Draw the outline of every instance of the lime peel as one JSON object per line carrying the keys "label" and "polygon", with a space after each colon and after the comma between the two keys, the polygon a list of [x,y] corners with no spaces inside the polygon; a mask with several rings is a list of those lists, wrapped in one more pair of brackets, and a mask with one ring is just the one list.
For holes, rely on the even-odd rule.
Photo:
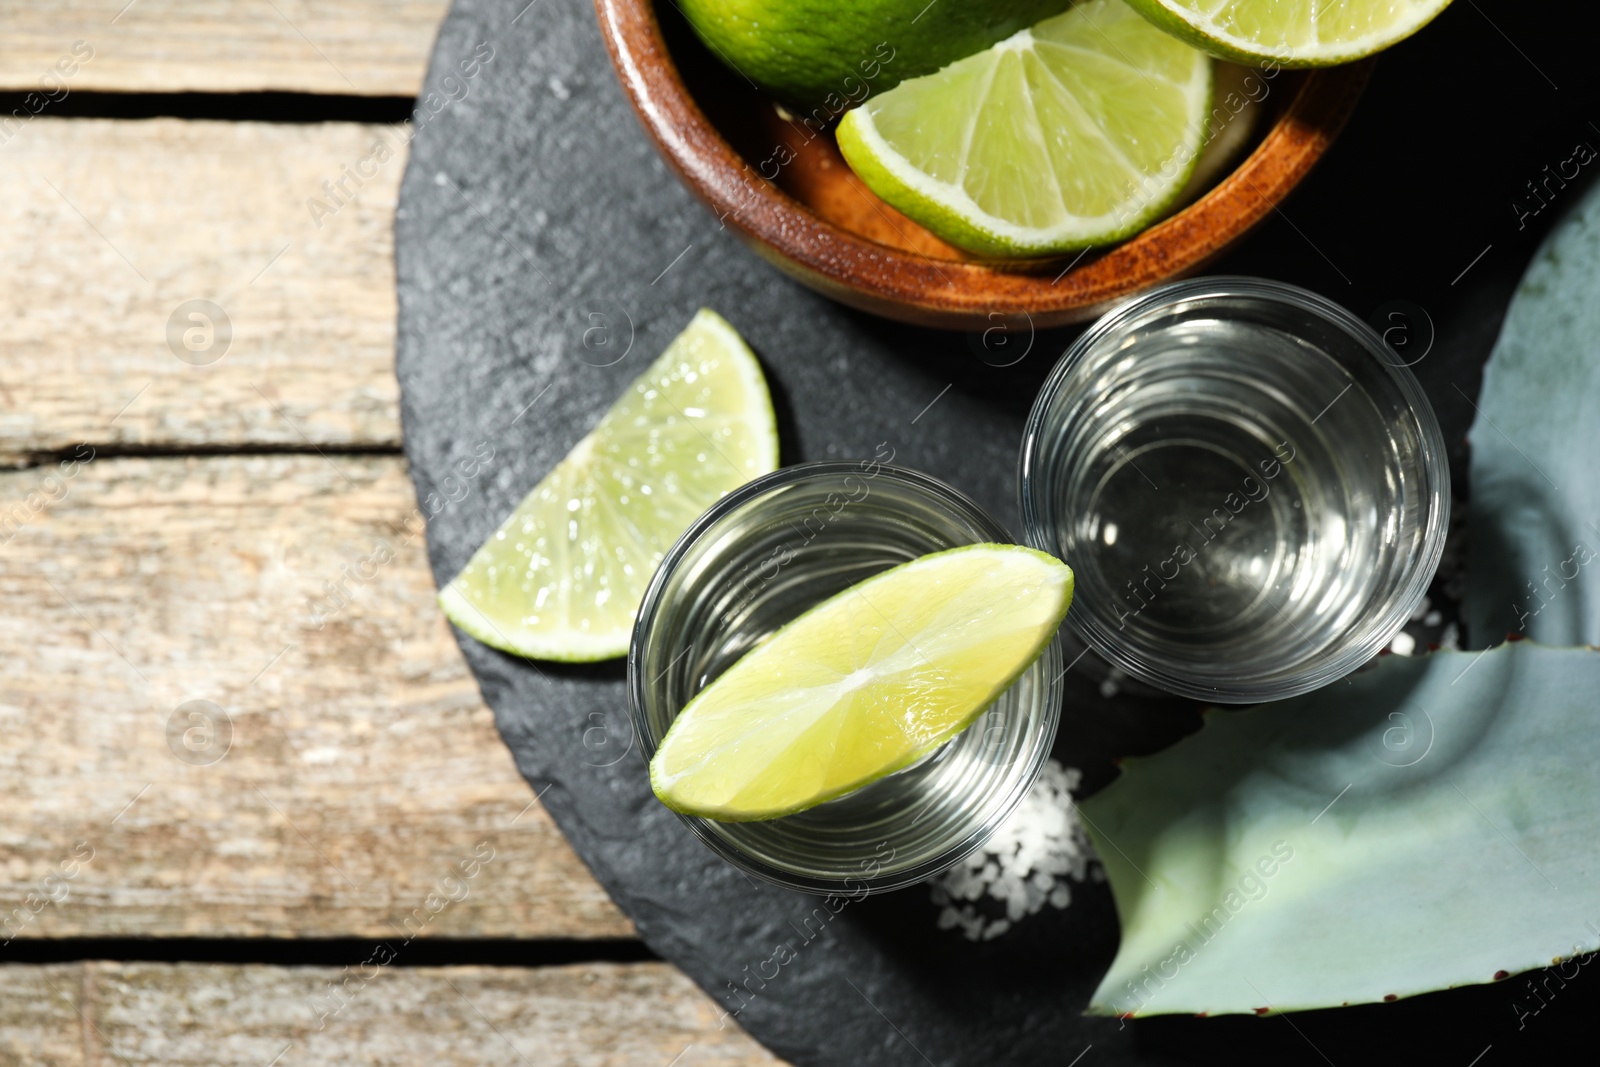
{"label": "lime peel", "polygon": [[856,174],[881,198],[943,238],[970,251],[999,256],[1049,256],[1127,238],[1161,215],[1179,196],[1205,145],[1214,74],[1210,58],[1155,28],[1119,0],[1088,0],[936,73],[909,80],[846,114],[837,131],[839,148]]}
{"label": "lime peel", "polygon": [[885,91],[903,79],[930,73],[1069,6],[1073,0],[861,0],[673,0],[698,35],[721,61],[747,80],[793,104],[807,126],[818,130],[871,93]]}
{"label": "lime peel", "polygon": [[1223,0],[1125,0],[1134,9],[1158,27],[1219,58],[1254,65],[1274,64],[1286,68],[1318,67],[1354,61],[1392,46],[1426,25],[1449,5],[1450,0]]}
{"label": "lime peel", "polygon": [[703,308],[655,362],[633,381],[602,419],[534,488],[438,596],[444,613],[457,627],[483,643],[521,656],[567,662],[590,662],[626,655],[638,604],[665,551],[704,509],[748,480],[775,470],[779,459],[776,422],[761,366],[734,328],[714,312]]}
{"label": "lime peel", "polygon": [[916,762],[963,731],[1039,657],[1053,639],[1072,599],[1073,575],[1067,564],[1029,547],[983,543],[926,555],[874,576],[833,596],[787,624],[695,696],[679,713],[650,762],[652,788],[665,805],[683,814],[726,821],[754,821],[786,816],[849,793]]}

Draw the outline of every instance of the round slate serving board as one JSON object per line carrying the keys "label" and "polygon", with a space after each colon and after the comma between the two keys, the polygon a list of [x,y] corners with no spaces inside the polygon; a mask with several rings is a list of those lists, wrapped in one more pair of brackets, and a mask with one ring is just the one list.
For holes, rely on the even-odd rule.
{"label": "round slate serving board", "polygon": [[[1016,528],[1015,463],[1023,418],[1043,377],[1073,334],[1017,330],[987,338],[918,330],[851,312],[789,281],[745,249],[684,191],[653,151],[613,79],[587,0],[459,0],[444,25],[424,91],[396,224],[401,381],[405,435],[437,580],[443,583],[702,305],[719,310],[745,335],[766,366],[779,416],[784,462],[869,456],[885,444],[899,463],[950,481]],[[579,668],[523,661],[461,638],[462,647],[518,765],[574,846],[656,952],[689,973],[750,1033],[796,1066],[864,1064],[1087,1064],[1299,1061],[1424,1040],[1430,1052],[1469,1060],[1491,1042],[1514,1040],[1508,993],[1485,986],[1391,1005],[1264,1020],[1095,1020],[1079,1014],[1116,948],[1116,917],[1104,885],[1075,885],[1070,909],[1047,909],[990,943],[935,929],[938,910],[923,887],[846,904],[834,914],[817,899],[755,883],[715,858],[652,796],[627,718],[621,662]],[[1592,68],[1575,33],[1565,42],[1532,11],[1483,1],[1504,36],[1472,5],[1459,5],[1385,60],[1342,142],[1291,203],[1217,270],[1273,276],[1321,291],[1388,329],[1429,390],[1450,443],[1461,497],[1464,441],[1480,370],[1523,265],[1558,209],[1533,213],[1521,183],[1568,156],[1575,140],[1600,141],[1579,111],[1594,87],[1547,82]],[[1113,757],[1153,750],[1199,725],[1196,707],[1177,701],[1103,692],[1082,666],[1070,676],[1057,758],[1083,770],[1090,791],[1114,777]],[[770,962],[781,943],[795,953],[773,978]]]}

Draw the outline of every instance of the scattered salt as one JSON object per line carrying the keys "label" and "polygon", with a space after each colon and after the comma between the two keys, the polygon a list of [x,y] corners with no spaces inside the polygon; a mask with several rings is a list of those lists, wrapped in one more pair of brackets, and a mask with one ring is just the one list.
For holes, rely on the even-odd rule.
{"label": "scattered salt", "polygon": [[1459,630],[1456,622],[1450,622],[1445,625],[1440,635],[1438,643],[1441,649],[1459,650]]}
{"label": "scattered salt", "polygon": [[[1071,901],[1070,881],[1104,880],[1070,795],[1081,781],[1081,772],[1049,759],[1036,783],[1015,811],[980,850],[930,882],[931,901],[941,908],[936,925],[942,930],[960,928],[967,940],[990,940],[1001,936],[1028,916],[1039,913],[1046,905],[1063,910]],[[1001,910],[992,906],[982,911],[976,904],[986,898],[1003,906],[1003,919],[990,913]]]}

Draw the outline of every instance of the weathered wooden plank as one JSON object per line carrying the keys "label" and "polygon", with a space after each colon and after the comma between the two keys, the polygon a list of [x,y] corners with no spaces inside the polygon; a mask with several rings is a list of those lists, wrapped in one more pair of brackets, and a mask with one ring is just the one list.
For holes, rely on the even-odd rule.
{"label": "weathered wooden plank", "polygon": [[0,472],[0,732],[0,941],[10,936],[308,936],[629,937],[631,926],[583,868],[519,776],[434,601],[413,492],[398,456],[279,456],[96,460]]}
{"label": "weathered wooden plank", "polygon": [[[291,0],[252,3],[225,0],[0,0],[0,90],[143,92],[280,90],[318,93],[413,96],[418,92],[436,30],[448,6],[446,0]],[[57,65],[65,57],[80,63]]]}
{"label": "weathered wooden plank", "polygon": [[[344,123],[289,125],[226,122],[58,120],[42,117],[25,124],[0,151],[0,232],[7,234],[0,272],[0,465],[43,451],[67,450],[79,442],[169,448],[398,446],[399,431],[393,361],[395,317],[392,222],[409,129]],[[223,315],[195,304],[209,300]]]}
{"label": "weathered wooden plank", "polygon": [[82,966],[77,963],[34,966],[0,966],[0,1067],[82,1067],[86,1062],[83,1056],[83,1021],[80,1015]]}
{"label": "weathered wooden plank", "polygon": [[69,965],[0,967],[0,1064],[156,1064],[162,1067],[301,1067],[371,1065],[581,1064],[585,1067],[726,1067],[782,1064],[745,1034],[681,974],[666,964],[591,964],[532,969],[476,967],[420,968],[358,964],[348,968],[90,962]]}

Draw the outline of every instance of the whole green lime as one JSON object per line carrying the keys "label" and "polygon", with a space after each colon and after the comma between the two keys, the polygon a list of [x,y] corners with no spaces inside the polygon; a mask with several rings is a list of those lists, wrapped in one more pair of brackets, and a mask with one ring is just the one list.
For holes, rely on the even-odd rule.
{"label": "whole green lime", "polygon": [[752,82],[802,110],[801,118],[824,125],[870,95],[913,77],[929,74],[1071,6],[1070,0],[675,0],[701,39],[722,61]]}

